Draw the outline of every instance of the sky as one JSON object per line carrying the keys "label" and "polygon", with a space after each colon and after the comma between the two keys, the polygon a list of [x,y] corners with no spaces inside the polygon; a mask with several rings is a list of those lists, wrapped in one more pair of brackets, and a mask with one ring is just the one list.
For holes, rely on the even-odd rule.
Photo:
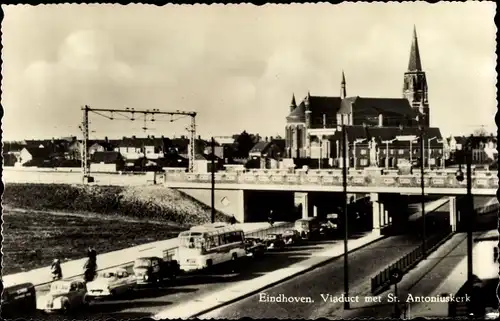
{"label": "sky", "polygon": [[[469,133],[483,126],[489,132],[497,129],[494,120],[496,105],[495,4],[491,2],[391,3],[304,4],[255,6],[251,5],[169,5],[161,7],[146,5],[75,5],[12,6],[4,5],[2,65],[3,78],[1,103],[4,109],[3,140],[14,140],[81,135],[82,105],[88,105],[92,108],[122,108],[196,111],[197,133],[203,137],[231,135],[244,130],[264,136],[283,135],[292,94],[300,101],[310,92],[313,96],[339,96],[342,69],[346,76],[348,96],[375,97],[402,97],[403,75],[407,68],[414,24],[417,31],[422,64],[428,80],[431,126],[440,127],[443,135]],[[188,134],[189,118],[174,119],[158,117],[156,122],[112,120],[90,113],[91,137],[110,137],[160,135],[180,137]]]}

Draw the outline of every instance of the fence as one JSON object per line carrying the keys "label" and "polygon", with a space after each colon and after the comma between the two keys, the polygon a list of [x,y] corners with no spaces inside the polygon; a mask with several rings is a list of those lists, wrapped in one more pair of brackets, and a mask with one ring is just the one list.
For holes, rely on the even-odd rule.
{"label": "fence", "polygon": [[[413,267],[424,258],[423,251],[423,244],[404,256],[394,263],[389,266],[381,272],[371,279],[371,291],[374,296],[380,293],[384,290],[390,285],[391,271],[396,268],[405,273],[409,271]],[[448,238],[452,234],[450,226],[445,231],[433,236],[429,238],[426,242],[427,253],[431,252],[435,247]]]}
{"label": "fence", "polygon": [[271,234],[275,233],[280,234],[284,232],[285,230],[290,229],[294,227],[294,222],[289,222],[291,223],[286,223],[279,226],[274,227],[270,227],[266,229],[248,233],[245,233],[245,236],[249,236],[253,237],[262,238],[266,236],[267,234]]}

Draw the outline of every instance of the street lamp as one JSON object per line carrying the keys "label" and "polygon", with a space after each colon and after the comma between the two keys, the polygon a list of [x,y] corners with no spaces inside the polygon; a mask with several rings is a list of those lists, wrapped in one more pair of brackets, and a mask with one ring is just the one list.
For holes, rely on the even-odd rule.
{"label": "street lamp", "polygon": [[[348,205],[347,188],[347,165],[346,161],[347,155],[347,136],[346,127],[343,123],[342,128],[342,144],[343,146],[342,151],[343,155],[342,159],[343,165],[342,171],[343,183],[344,212],[344,292],[345,298],[349,298],[349,287],[348,254],[348,216],[347,209]],[[344,303],[344,309],[347,310],[350,308],[350,302],[346,299]]]}
{"label": "street lamp", "polygon": [[211,139],[211,154],[210,152],[211,158],[211,222],[214,223],[215,221],[215,146],[216,144],[215,139],[216,137],[221,138],[226,138],[223,136],[212,136]]}
{"label": "street lamp", "polygon": [[420,166],[421,172],[421,202],[422,224],[422,251],[424,258],[426,255],[426,231],[425,208],[425,190],[424,173],[425,175],[424,168],[424,128],[425,127],[421,126],[420,131],[420,154],[421,162]]}
{"label": "street lamp", "polygon": [[389,167],[389,144],[397,140],[397,138],[395,138],[390,140],[384,141],[381,142],[386,144],[386,158],[385,160],[386,166],[385,166],[387,170]]}
{"label": "street lamp", "polygon": [[353,143],[353,151],[354,165],[354,169],[356,169],[357,165],[357,161],[356,146],[358,143],[362,143],[368,139],[365,138],[361,138],[363,139],[356,139]]}
{"label": "street lamp", "polygon": [[435,135],[434,137],[430,138],[426,141],[428,141],[428,147],[427,145],[428,151],[428,167],[429,171],[431,169],[431,165],[430,161],[431,157],[431,148],[430,144],[434,139],[438,139],[437,138]]}
{"label": "street lamp", "polygon": [[[472,290],[473,274],[473,268],[472,245],[472,229],[474,210],[473,199],[471,190],[472,186],[472,174],[471,165],[472,161],[471,156],[471,144],[470,139],[466,144],[465,148],[459,153],[465,158],[466,168],[466,190],[467,188],[466,198],[467,212],[466,210],[467,242],[467,282]],[[464,174],[462,171],[462,165],[460,161],[459,165],[459,169],[456,173],[456,179],[460,182],[464,180]]]}

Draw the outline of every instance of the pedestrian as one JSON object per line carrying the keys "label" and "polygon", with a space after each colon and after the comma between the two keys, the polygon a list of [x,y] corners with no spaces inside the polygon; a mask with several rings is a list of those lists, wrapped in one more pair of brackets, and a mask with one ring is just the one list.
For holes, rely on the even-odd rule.
{"label": "pedestrian", "polygon": [[51,266],[51,272],[53,281],[54,280],[58,280],[62,279],[62,270],[60,264],[60,260],[56,258],[53,262]]}
{"label": "pedestrian", "polygon": [[271,228],[274,224],[274,220],[273,211],[271,210],[269,215],[268,217],[268,221],[271,226]]}

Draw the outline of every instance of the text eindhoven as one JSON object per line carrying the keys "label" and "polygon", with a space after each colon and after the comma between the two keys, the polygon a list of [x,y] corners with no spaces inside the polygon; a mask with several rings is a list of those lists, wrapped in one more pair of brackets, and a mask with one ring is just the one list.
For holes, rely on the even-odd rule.
{"label": "text eindhoven", "polygon": [[260,293],[259,296],[259,302],[266,303],[313,303],[314,301],[311,297],[303,296],[285,296],[284,294],[280,294],[276,296],[272,296],[265,293]]}

